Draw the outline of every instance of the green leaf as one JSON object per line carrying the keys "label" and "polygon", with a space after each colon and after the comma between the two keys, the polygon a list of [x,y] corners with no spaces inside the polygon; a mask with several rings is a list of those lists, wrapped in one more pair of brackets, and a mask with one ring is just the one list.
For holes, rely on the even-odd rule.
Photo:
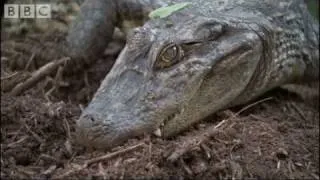
{"label": "green leaf", "polygon": [[191,4],[190,2],[186,2],[184,3],[179,3],[165,7],[161,7],[149,13],[149,18],[153,19],[160,18],[164,18],[170,15],[174,12],[178,11],[186,7]]}

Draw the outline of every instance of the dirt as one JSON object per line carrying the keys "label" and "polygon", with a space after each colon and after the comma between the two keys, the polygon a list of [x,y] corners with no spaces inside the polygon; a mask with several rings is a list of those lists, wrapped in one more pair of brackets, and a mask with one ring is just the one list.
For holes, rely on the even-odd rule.
{"label": "dirt", "polygon": [[[63,77],[63,81],[68,83],[64,86],[54,82],[62,80],[50,81],[50,77],[55,80],[55,72],[51,74],[18,96],[10,96],[10,90],[18,82],[22,82],[43,65],[57,59],[48,57],[44,60],[37,56],[39,43],[16,37],[8,37],[2,32],[1,82],[1,179],[49,179],[53,178],[68,179],[72,178],[105,179],[111,178],[118,179],[137,178],[212,179],[305,179],[319,179],[319,112],[317,103],[306,102],[297,95],[280,89],[276,89],[248,104],[219,112],[174,138],[165,140],[150,135],[130,140],[123,145],[104,152],[86,149],[74,142],[75,133],[75,123],[81,112],[81,107],[85,107],[103,79],[112,66],[124,42],[114,42],[108,49],[112,48],[117,49],[107,53],[94,64],[78,72],[69,73]],[[174,161],[167,160],[174,151],[184,149],[188,143],[194,141],[204,130],[217,127],[217,132],[198,146],[194,145]],[[43,42],[48,42],[55,38],[47,39],[38,33],[34,35]],[[17,46],[34,47],[22,50]],[[223,129],[215,126],[222,122]],[[314,97],[313,101],[318,102],[319,97]],[[31,62],[32,66],[24,67]],[[31,61],[32,54],[36,54]]]}

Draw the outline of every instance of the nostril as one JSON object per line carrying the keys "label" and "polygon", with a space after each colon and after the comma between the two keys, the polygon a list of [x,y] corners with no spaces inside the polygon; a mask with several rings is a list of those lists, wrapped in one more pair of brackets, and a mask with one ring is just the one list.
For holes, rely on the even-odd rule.
{"label": "nostril", "polygon": [[88,114],[83,117],[86,119],[91,120],[91,122],[94,122],[95,120],[95,118],[91,115]]}
{"label": "nostril", "polygon": [[93,122],[96,120],[91,116],[89,116],[89,119]]}
{"label": "nostril", "polygon": [[78,128],[82,130],[87,133],[91,132],[92,131],[96,131],[96,130],[101,128],[101,126],[104,126],[104,122],[101,119],[98,114],[90,113],[86,114],[82,114],[76,122]]}

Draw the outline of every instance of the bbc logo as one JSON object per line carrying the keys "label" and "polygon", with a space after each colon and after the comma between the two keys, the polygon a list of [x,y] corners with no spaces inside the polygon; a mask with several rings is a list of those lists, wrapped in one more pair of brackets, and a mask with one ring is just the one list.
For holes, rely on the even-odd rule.
{"label": "bbc logo", "polygon": [[4,7],[4,17],[7,18],[51,18],[51,5],[49,4],[5,4]]}

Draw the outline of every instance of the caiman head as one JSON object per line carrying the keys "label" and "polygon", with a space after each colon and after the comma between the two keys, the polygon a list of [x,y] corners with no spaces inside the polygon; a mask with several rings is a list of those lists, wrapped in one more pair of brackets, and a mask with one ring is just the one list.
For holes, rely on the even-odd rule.
{"label": "caiman head", "polygon": [[159,136],[168,137],[180,132],[196,122],[233,102],[247,86],[255,70],[258,63],[262,58],[263,34],[258,25],[252,24],[231,22],[225,19],[185,16],[173,16],[167,18],[150,20],[140,27],[134,29],[127,35],[127,44],[120,54],[110,72],[104,79],[89,105],[85,108],[77,123],[77,129],[81,143],[88,146],[103,149],[113,147],[122,143],[130,138],[153,132]]}

